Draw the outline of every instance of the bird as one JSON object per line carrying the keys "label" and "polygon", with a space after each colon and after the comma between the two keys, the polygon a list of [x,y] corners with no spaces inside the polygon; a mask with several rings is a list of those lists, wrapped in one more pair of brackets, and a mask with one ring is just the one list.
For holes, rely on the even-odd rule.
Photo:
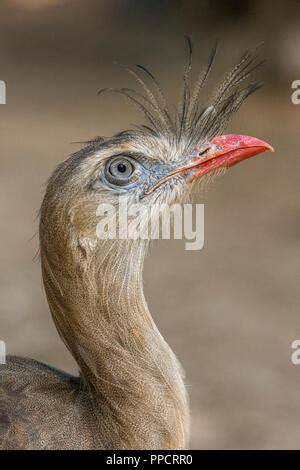
{"label": "bird", "polygon": [[268,143],[255,137],[222,133],[230,119],[247,97],[259,88],[262,83],[248,79],[260,64],[257,49],[246,51],[225,76],[209,100],[203,104],[203,99],[217,52],[214,46],[205,65],[191,85],[193,46],[191,40],[187,37],[188,55],[184,68],[179,103],[174,107],[170,106],[155,75],[146,67],[138,64],[132,68],[126,68],[140,88],[102,89],[98,93],[114,92],[119,93],[141,110],[147,122],[109,137],[98,137],[84,143],[83,147],[60,164],[49,179],[40,212],[39,234],[42,277],[48,303],[57,331],[78,365],[79,375],[72,375],[32,359],[8,356],[6,364],[0,365],[0,449],[187,449],[189,444],[190,426],[189,405],[183,368],[157,327],[150,313],[143,291],[143,265],[150,242],[146,239],[99,239],[96,234],[97,207],[104,202],[116,208],[124,197],[131,204],[142,202],[148,209],[148,218],[162,205],[186,201],[207,179],[225,172],[230,167],[250,157],[273,149]]}

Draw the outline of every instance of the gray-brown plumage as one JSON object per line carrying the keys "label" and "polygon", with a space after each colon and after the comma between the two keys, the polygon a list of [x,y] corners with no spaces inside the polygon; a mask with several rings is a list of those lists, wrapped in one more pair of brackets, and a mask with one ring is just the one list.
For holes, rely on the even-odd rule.
{"label": "gray-brown plumage", "polygon": [[189,86],[192,46],[188,40],[190,54],[184,77],[181,103],[173,115],[170,111],[157,81],[149,71],[141,66],[130,72],[142,87],[144,95],[129,89],[118,90],[141,108],[150,124],[115,135],[111,138],[97,138],[60,165],[49,180],[40,215],[40,251],[43,279],[49,305],[57,330],[79,366],[80,377],[74,377],[33,360],[9,357],[6,365],[0,365],[0,446],[4,449],[161,449],[185,448],[188,444],[189,428],[189,412],[182,370],[175,356],[155,326],[144,298],[142,282],[143,261],[148,247],[148,240],[113,239],[101,240],[96,236],[97,206],[104,202],[117,206],[124,197],[129,204],[141,201],[155,213],[162,203],[170,203],[186,198],[193,186],[206,175],[232,165],[242,159],[271,148],[266,143],[253,138],[238,136],[217,136],[246,97],[257,88],[257,84],[241,85],[257,63],[255,54],[246,53],[220,86],[208,106],[201,108],[199,99],[209,74],[215,54],[215,48],[207,66],[200,75],[192,92]]}

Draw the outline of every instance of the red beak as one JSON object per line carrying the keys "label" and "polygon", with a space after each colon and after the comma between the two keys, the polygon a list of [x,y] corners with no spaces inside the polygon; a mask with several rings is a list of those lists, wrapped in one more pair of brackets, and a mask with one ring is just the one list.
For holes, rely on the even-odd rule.
{"label": "red beak", "polygon": [[211,145],[205,153],[198,157],[191,163],[190,168],[182,169],[184,172],[195,167],[195,171],[192,176],[192,181],[207,173],[222,167],[230,167],[240,162],[241,161],[266,151],[275,151],[268,143],[254,137],[241,135],[230,134],[228,135],[217,136],[212,140]]}
{"label": "red beak", "polygon": [[253,137],[241,135],[230,134],[215,137],[208,146],[207,149],[195,156],[193,158],[189,163],[176,169],[163,178],[156,184],[146,191],[146,195],[152,192],[168,180],[176,175],[193,171],[190,177],[190,181],[194,181],[205,174],[222,167],[230,167],[248,158],[266,151],[275,151],[268,143]]}

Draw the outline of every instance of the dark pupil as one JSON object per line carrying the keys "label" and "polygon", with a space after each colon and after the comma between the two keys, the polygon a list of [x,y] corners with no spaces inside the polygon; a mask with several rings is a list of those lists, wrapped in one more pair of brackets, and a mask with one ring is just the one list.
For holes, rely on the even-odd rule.
{"label": "dark pupil", "polygon": [[121,163],[120,162],[117,166],[117,168],[120,173],[124,173],[125,172],[127,168],[125,164]]}

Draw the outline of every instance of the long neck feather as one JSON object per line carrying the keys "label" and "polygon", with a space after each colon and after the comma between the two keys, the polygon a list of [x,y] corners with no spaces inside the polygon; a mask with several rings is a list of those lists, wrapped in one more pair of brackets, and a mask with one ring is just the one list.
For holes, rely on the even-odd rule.
{"label": "long neck feather", "polygon": [[41,255],[43,278],[51,313],[59,332],[78,364],[84,381],[90,393],[92,405],[99,424],[99,445],[109,448],[183,448],[187,445],[188,431],[188,406],[181,368],[175,356],[159,332],[152,319],[143,294],[142,277],[143,264],[148,242],[107,240],[99,246],[91,239],[72,235],[61,236],[55,228],[59,221],[55,222],[52,216],[52,231],[48,230],[47,216],[41,219]]}

